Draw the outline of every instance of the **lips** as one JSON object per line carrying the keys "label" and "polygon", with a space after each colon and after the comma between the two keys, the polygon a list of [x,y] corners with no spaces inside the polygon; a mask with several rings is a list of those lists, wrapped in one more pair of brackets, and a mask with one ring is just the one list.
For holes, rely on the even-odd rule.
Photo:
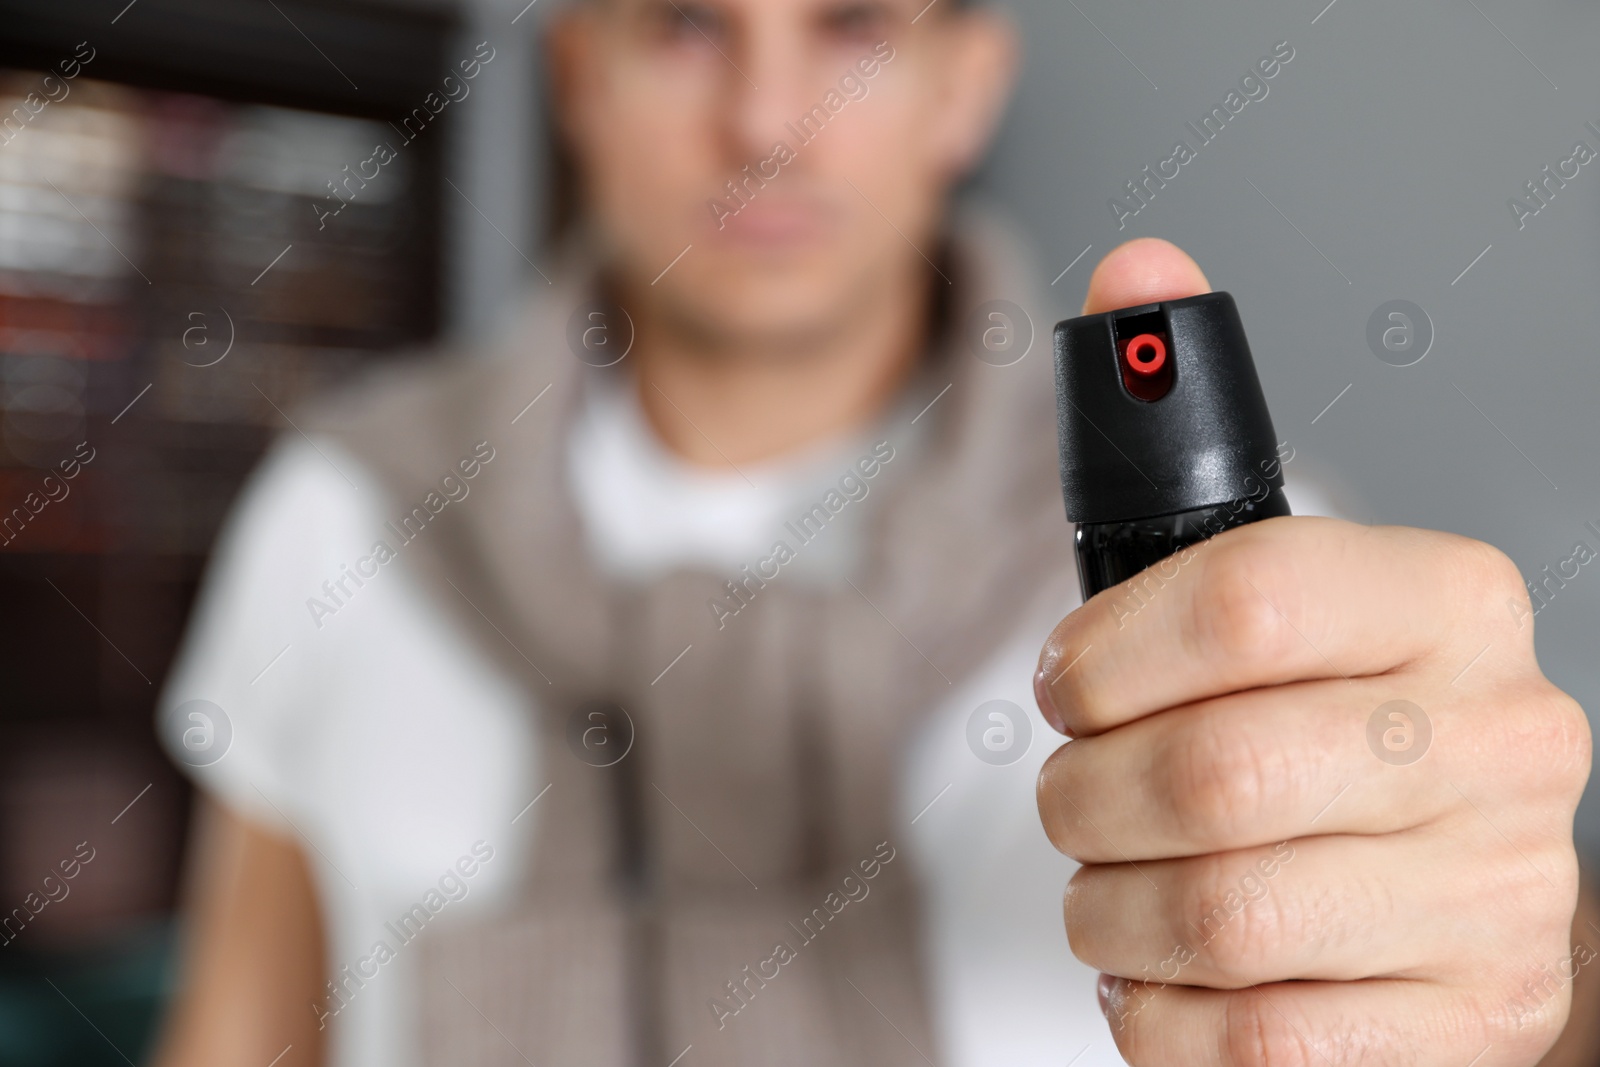
{"label": "lips", "polygon": [[740,206],[736,213],[724,215],[720,220],[710,221],[714,239],[738,245],[777,249],[816,241],[837,228],[843,220],[843,212],[819,198],[780,197],[768,191]]}

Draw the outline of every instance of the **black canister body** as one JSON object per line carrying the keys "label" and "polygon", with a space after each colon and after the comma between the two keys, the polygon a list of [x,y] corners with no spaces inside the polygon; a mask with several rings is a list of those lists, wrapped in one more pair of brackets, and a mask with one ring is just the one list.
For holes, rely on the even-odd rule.
{"label": "black canister body", "polygon": [[1143,519],[1103,523],[1085,523],[1077,525],[1075,545],[1080,584],[1086,600],[1105,589],[1128,580],[1158,562],[1226,530],[1260,520],[1290,514],[1290,509],[1281,489],[1272,489],[1261,501],[1245,499],[1214,507]]}
{"label": "black canister body", "polygon": [[1280,452],[1234,300],[1224,292],[1071,319],[1056,326],[1055,343],[1062,483],[1068,519],[1077,524],[1076,556],[1085,599],[1184,549],[1234,527],[1290,513],[1282,491]]}

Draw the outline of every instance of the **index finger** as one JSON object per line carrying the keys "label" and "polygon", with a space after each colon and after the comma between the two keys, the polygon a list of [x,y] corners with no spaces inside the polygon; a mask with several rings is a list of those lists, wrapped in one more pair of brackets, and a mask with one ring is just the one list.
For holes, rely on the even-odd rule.
{"label": "index finger", "polygon": [[1497,604],[1523,592],[1513,563],[1487,545],[1452,535],[1399,527],[1369,527],[1331,519],[1284,516],[1233,529],[1170,557],[1127,582],[1103,591],[1060,623],[1045,644],[1036,685],[1045,715],[1072,737],[1099,733],[1166,708],[1249,689],[1309,680],[1373,675],[1430,660],[1458,668],[1496,630],[1527,642],[1532,630],[1515,631],[1513,615]]}

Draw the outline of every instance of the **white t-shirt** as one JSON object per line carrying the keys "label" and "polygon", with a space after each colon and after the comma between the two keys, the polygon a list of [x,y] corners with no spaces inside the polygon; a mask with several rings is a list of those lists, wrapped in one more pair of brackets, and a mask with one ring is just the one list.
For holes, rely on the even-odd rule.
{"label": "white t-shirt", "polygon": [[[289,436],[277,445],[252,478],[224,530],[180,658],[163,695],[163,733],[175,757],[192,764],[181,737],[196,721],[178,713],[186,701],[205,700],[221,708],[231,733],[224,756],[191,772],[212,796],[245,816],[298,838],[307,846],[325,912],[330,974],[367,956],[390,922],[420,899],[480,841],[493,842],[494,859],[477,864],[450,910],[492,909],[509,894],[529,859],[526,836],[507,832],[539,794],[541,761],[557,757],[535,744],[527,691],[506,676],[425,596],[399,558],[357,586],[347,581],[332,615],[307,606],[369,551],[387,517],[377,482],[358,460],[331,441]],[[1072,957],[1062,927],[1061,894],[1076,865],[1052,849],[1039,825],[1033,788],[1039,767],[1061,740],[1039,716],[1030,690],[1038,652],[1051,627],[1078,603],[1075,597],[1038,618],[1023,619],[990,662],[954,688],[906,744],[900,787],[901,832],[923,888],[933,1017],[947,1063],[1107,1067],[1123,1063],[1097,1006],[1095,972]],[[732,574],[768,547],[788,516],[862,450],[854,438],[830,442],[785,460],[725,472],[689,467],[659,446],[629,391],[591,390],[568,439],[568,477],[592,550],[608,573],[644,578],[690,562]],[[417,1061],[415,986],[402,949],[331,1018],[331,1062],[338,1067],[408,1067]],[[967,747],[967,720],[979,705],[1000,698],[1027,710],[1033,737],[1025,756],[1008,766],[985,764]],[[827,580],[856,550],[842,525],[809,553],[810,580]],[[1296,513],[1326,511],[1298,492]],[[1062,523],[1063,554],[1070,551],[1070,527]]]}

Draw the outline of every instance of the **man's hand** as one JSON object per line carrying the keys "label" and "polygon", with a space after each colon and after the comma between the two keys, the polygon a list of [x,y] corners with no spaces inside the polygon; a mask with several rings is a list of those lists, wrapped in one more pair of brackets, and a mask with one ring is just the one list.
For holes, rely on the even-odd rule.
{"label": "man's hand", "polygon": [[[1527,1067],[1539,1061],[1568,1019],[1573,974],[1600,952],[1600,928],[1571,940],[1579,877],[1572,836],[1573,815],[1590,770],[1590,730],[1580,706],[1544,678],[1535,661],[1529,600],[1516,567],[1494,547],[1449,534],[1293,516],[1224,532],[1166,568],[1133,599],[1127,584],[1105,591],[1057,625],[1040,657],[1040,708],[1072,740],[1050,758],[1039,777],[1038,806],[1052,843],[1084,864],[1068,886],[1063,907],[1073,953],[1102,972],[1102,1000],[1121,1054],[1133,1065]],[[1141,240],[1113,252],[1095,273],[1086,313],[1208,291],[1198,267],[1170,244]]]}

